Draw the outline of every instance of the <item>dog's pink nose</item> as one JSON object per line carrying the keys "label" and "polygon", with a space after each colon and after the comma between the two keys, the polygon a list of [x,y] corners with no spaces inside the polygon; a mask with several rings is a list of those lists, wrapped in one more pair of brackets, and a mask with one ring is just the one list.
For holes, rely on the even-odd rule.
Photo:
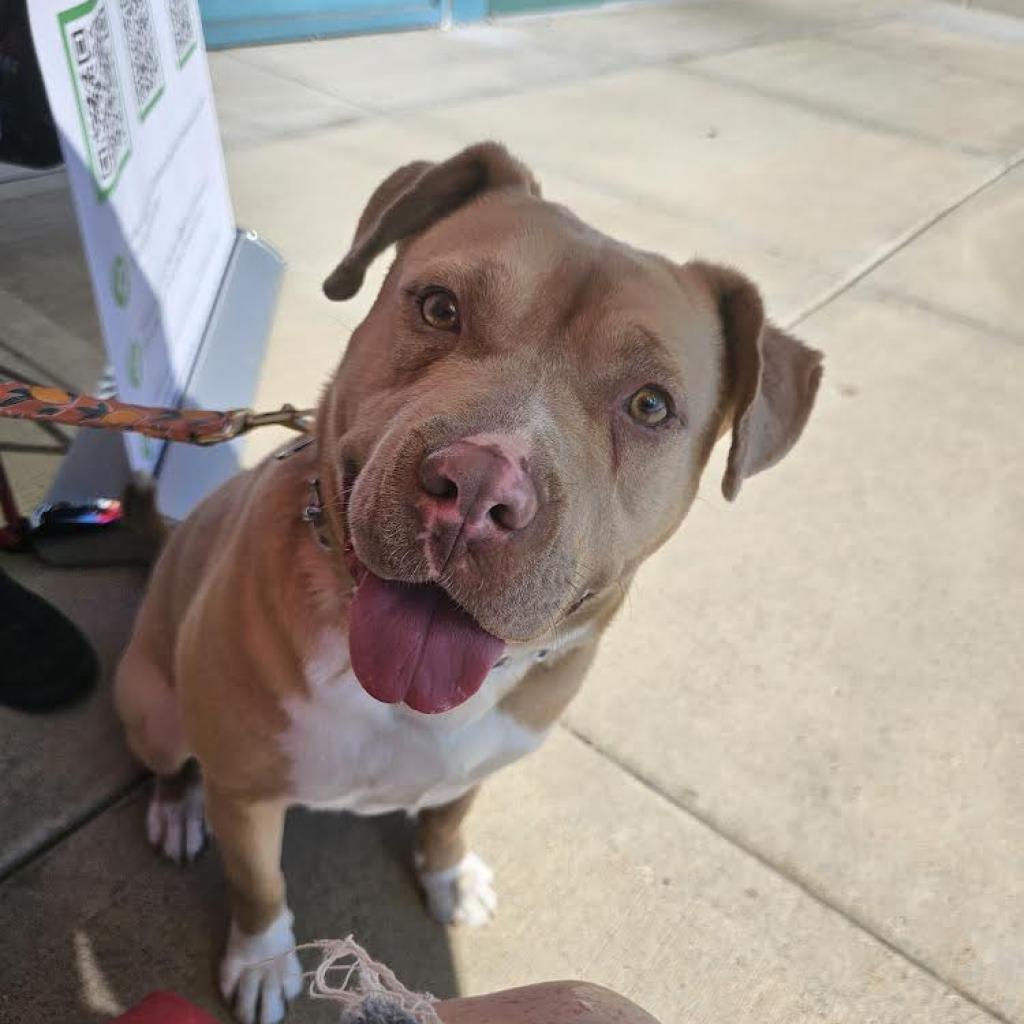
{"label": "dog's pink nose", "polygon": [[460,441],[427,456],[421,463],[419,475],[431,515],[444,522],[458,522],[467,539],[481,540],[494,538],[527,527],[536,515],[538,504],[537,493],[528,471],[526,460],[505,449],[497,442],[480,443]]}

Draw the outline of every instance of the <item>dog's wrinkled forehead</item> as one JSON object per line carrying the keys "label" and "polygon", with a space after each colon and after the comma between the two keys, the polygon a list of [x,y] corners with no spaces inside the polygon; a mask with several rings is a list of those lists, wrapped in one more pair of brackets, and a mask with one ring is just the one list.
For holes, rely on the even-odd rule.
{"label": "dog's wrinkled forehead", "polygon": [[680,324],[704,322],[709,334],[716,330],[713,310],[682,288],[663,258],[641,252],[598,232],[563,207],[529,195],[502,193],[485,195],[401,245],[396,269],[399,287],[412,289],[432,285],[448,288],[467,306],[465,312],[471,332],[487,335],[487,342],[522,347],[541,345],[552,355],[557,347],[570,347],[591,356],[595,347],[620,348],[632,356],[645,347],[664,360],[678,363],[680,356]]}
{"label": "dog's wrinkled forehead", "polygon": [[499,193],[486,195],[456,211],[418,235],[406,240],[398,249],[398,264],[404,277],[435,277],[438,283],[457,289],[500,289],[528,304],[558,271],[570,276],[574,270],[595,263],[595,245],[583,225],[561,209],[533,197]]}

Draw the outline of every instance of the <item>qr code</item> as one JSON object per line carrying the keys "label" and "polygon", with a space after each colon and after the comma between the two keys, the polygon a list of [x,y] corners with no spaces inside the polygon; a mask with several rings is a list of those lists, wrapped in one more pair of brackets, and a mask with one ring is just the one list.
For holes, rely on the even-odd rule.
{"label": "qr code", "polygon": [[101,195],[107,194],[113,186],[130,149],[130,138],[116,62],[113,40],[105,0],[96,0],[91,4],[84,4],[59,16],[67,44],[70,69],[74,81],[93,174]]}
{"label": "qr code", "polygon": [[177,58],[179,66],[183,65],[196,46],[197,38],[196,24],[193,15],[191,0],[167,0],[168,8]]}
{"label": "qr code", "polygon": [[140,116],[144,117],[161,92],[163,81],[158,48],[149,0],[121,0],[121,10],[136,98]]}

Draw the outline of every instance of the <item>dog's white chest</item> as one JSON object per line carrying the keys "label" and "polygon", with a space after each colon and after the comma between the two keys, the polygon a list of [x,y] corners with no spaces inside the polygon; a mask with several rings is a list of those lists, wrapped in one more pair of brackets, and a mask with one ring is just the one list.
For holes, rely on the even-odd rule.
{"label": "dog's white chest", "polygon": [[366,815],[441,805],[459,797],[491,772],[535,749],[544,738],[497,708],[497,703],[529,670],[531,658],[523,655],[492,671],[479,692],[455,710],[438,716],[419,715],[402,705],[385,705],[373,699],[362,689],[348,666],[347,645],[339,635],[325,642],[318,657],[307,666],[311,696],[291,698],[285,705],[291,722],[282,742],[291,764],[292,797],[307,806],[337,808]]}

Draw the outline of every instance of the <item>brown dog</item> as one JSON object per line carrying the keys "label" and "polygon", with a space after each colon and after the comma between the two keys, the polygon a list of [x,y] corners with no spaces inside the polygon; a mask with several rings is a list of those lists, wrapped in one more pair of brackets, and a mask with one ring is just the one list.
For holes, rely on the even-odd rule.
{"label": "brown dog", "polygon": [[543,198],[530,172],[499,146],[486,142],[439,164],[415,163],[395,171],[370,198],[350,250],[323,286],[332,300],[354,295],[371,260],[397,241],[397,258],[320,404],[315,442],[236,477],[205,501],[172,537],[158,563],[117,678],[117,701],[133,751],[159,776],[148,820],[150,839],[175,859],[194,857],[204,841],[204,811],[218,840],[231,890],[233,918],[220,981],[241,1022],[276,1021],[299,986],[295,955],[265,962],[295,945],[279,860],[285,812],[294,803],[372,814],[401,809],[419,813],[415,863],[431,910],[442,921],[479,923],[495,909],[491,873],[464,845],[460,825],[480,780],[536,747],[573,696],[637,567],[673,533],[687,512],[716,438],[733,431],[723,491],[732,500],[744,478],[777,462],[796,441],[810,413],[821,374],[820,355],[767,323],[756,288],[736,271],[698,261],[681,265],[610,239]]}

